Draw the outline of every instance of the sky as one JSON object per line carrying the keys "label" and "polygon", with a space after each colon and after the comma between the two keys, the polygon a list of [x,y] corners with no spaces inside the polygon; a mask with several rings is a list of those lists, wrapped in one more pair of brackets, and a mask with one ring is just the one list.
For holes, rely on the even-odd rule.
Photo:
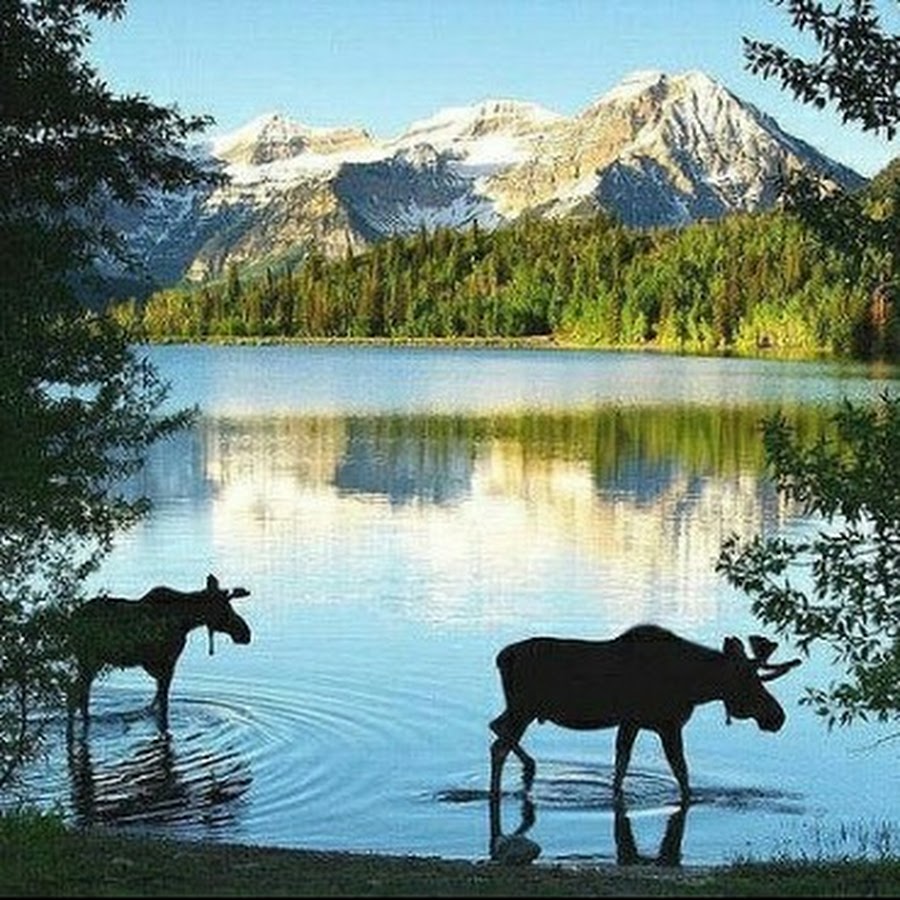
{"label": "sky", "polygon": [[[361,126],[380,139],[396,137],[412,124],[445,108],[504,98],[533,102],[567,116],[575,116],[631,72],[651,69],[673,74],[701,69],[743,100],[774,116],[783,129],[868,177],[900,153],[900,144],[867,134],[835,113],[806,107],[777,85],[745,70],[741,36],[778,43],[793,53],[814,59],[818,45],[792,27],[788,14],[771,0],[294,0],[129,0],[123,19],[94,23],[87,57],[115,92],[142,94],[163,105],[175,105],[185,114],[209,114],[216,120],[209,137],[226,133],[273,111],[310,127]],[[876,0],[884,30],[900,34],[900,1]]]}

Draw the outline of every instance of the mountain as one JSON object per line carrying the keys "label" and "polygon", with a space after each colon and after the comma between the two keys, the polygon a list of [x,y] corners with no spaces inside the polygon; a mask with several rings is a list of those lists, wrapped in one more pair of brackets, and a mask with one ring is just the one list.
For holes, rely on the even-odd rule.
{"label": "mountain", "polygon": [[228,265],[251,266],[299,258],[313,247],[327,256],[341,255],[388,236],[441,226],[494,228],[521,215],[564,216],[603,208],[635,227],[672,226],[740,211],[766,209],[775,202],[775,176],[800,168],[851,191],[863,186],[865,179],[782,130],[772,118],[737,97],[702,72],[675,74],[635,72],[574,117],[565,117],[532,103],[499,98],[443,111],[413,124],[398,137],[383,141],[358,128],[311,128],[272,113],[210,143],[204,150],[225,168],[231,183],[213,191],[161,196],[145,209],[122,216],[119,226],[156,285],[218,276]]}

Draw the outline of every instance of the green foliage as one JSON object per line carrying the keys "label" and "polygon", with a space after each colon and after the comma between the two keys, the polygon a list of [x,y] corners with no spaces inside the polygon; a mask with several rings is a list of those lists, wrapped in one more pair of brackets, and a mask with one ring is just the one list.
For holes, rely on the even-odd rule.
{"label": "green foliage", "polygon": [[108,215],[115,206],[141,203],[149,192],[218,179],[214,173],[201,170],[187,157],[185,138],[206,124],[205,119],[186,119],[139,96],[115,97],[81,56],[89,37],[86,16],[117,17],[125,10],[123,0],[51,0],[39,3],[21,1],[3,3],[0,38],[3,54],[0,83],[0,244],[5,250],[0,276],[0,785],[7,784],[40,744],[42,712],[59,702],[66,674],[64,625],[67,608],[76,601],[83,580],[110,548],[115,534],[147,512],[146,500],[128,495],[122,482],[139,468],[149,445],[186,424],[188,412],[161,413],[166,390],[149,364],[137,356],[116,319],[84,313],[79,292],[91,283],[97,263],[121,255]]}
{"label": "green foliage", "polygon": [[[741,547],[735,537],[725,542],[717,566],[729,581],[751,595],[754,614],[781,633],[791,633],[804,651],[817,642],[829,646],[844,680],[832,681],[827,688],[809,687],[806,699],[832,726],[874,716],[881,721],[900,717],[900,400],[884,395],[876,406],[845,404],[833,419],[833,431],[811,442],[800,439],[780,416],[765,420],[765,452],[780,491],[824,524],[813,538],[758,537]],[[845,14],[840,6],[829,12],[810,0],[788,0],[787,5],[798,30],[811,29],[824,54],[819,64],[805,64],[773,46],[747,42],[745,47],[751,70],[777,75],[801,99],[822,108],[827,99],[835,99],[845,119],[893,137],[900,117],[900,38],[881,33],[872,2],[856,0]],[[896,161],[859,197],[825,193],[809,179],[794,180],[788,194],[790,206],[830,251],[848,258],[856,285],[875,284],[875,288],[832,300],[833,317],[849,344],[896,354],[897,330],[891,295],[895,290],[900,208]]]}
{"label": "green foliage", "polygon": [[[821,59],[809,63],[770,43],[744,38],[744,50],[749,70],[766,78],[775,77],[799,99],[820,108],[834,102],[846,122],[853,122],[868,131],[894,138],[900,115],[900,36],[884,32],[872,0],[854,0],[848,7],[837,5],[830,11],[814,0],[775,0],[784,4],[797,30],[810,33],[821,50]],[[875,354],[893,356],[898,352],[897,328],[886,320],[889,305],[897,299],[900,230],[900,190],[895,173],[884,172],[865,193],[848,194],[800,171],[787,174],[780,179],[785,205],[827,245],[837,249],[855,264],[853,283],[864,286],[870,305],[868,320],[853,327],[855,342]]]}
{"label": "green foliage", "polygon": [[[900,352],[900,318],[897,311],[897,249],[900,244],[900,190],[895,172],[877,177],[869,190],[849,195],[798,173],[784,175],[785,211],[777,213],[729,216],[723,220],[646,233],[624,228],[608,216],[547,222],[531,216],[488,234],[473,224],[464,234],[443,229],[387,240],[361,255],[330,261],[311,248],[296,268],[297,252],[282,273],[270,266],[263,279],[230,268],[224,281],[158,292],[139,310],[132,301],[114,312],[138,336],[157,340],[276,336],[288,338],[465,338],[549,335],[583,344],[658,348],[683,352],[766,352],[895,358]],[[898,37],[884,33],[870,1],[854,0],[850,9],[829,11],[813,0],[783,0],[798,29],[809,31],[822,49],[822,59],[810,64],[771,44],[745,39],[748,68],[767,77],[777,76],[801,98],[820,106],[833,99],[846,117],[868,129],[892,134],[898,109]]]}
{"label": "green foliage", "polygon": [[0,844],[12,840],[38,843],[52,840],[66,834],[66,828],[63,820],[58,814],[29,807],[24,807],[13,811],[0,812]]}
{"label": "green foliage", "polygon": [[47,897],[298,897],[589,897],[593,896],[646,897],[824,897],[897,896],[900,885],[900,865],[895,854],[878,855],[873,861],[853,856],[837,861],[806,859],[745,860],[722,866],[576,866],[554,865],[509,866],[411,856],[393,857],[374,854],[277,849],[207,841],[174,842],[151,837],[123,836],[108,828],[36,835],[25,823],[18,834],[15,820],[5,832],[0,819],[0,895]]}
{"label": "green foliage", "polygon": [[850,356],[895,353],[900,325],[892,309],[881,325],[877,344],[865,285],[879,278],[880,257],[833,248],[818,232],[784,213],[737,215],[718,221],[647,233],[625,228],[608,218],[552,221],[526,219],[493,232],[440,230],[385,241],[365,253],[330,262],[313,252],[299,268],[269,269],[263,278],[246,278],[232,268],[225,280],[158,291],[139,309],[132,300],[113,306],[115,316],[143,338],[184,340],[241,336],[388,338],[480,338],[552,335],[564,341],[606,346],[652,347],[685,352],[775,352]]}
{"label": "green foliage", "polygon": [[780,633],[790,633],[805,652],[817,641],[829,646],[845,677],[824,689],[810,688],[806,699],[833,726],[874,715],[878,720],[900,719],[900,493],[896,476],[900,469],[900,399],[883,396],[875,407],[844,404],[832,419],[833,429],[811,442],[801,441],[781,416],[765,419],[765,451],[781,494],[801,505],[806,514],[823,523],[813,538],[758,537],[742,545],[733,537],[724,544],[718,567],[730,582],[751,595],[753,613]]}
{"label": "green foliage", "polygon": [[817,0],[773,0],[777,5],[784,5],[796,30],[810,33],[820,48],[820,58],[812,62],[791,55],[778,45],[744,38],[744,50],[749,70],[766,78],[775,77],[801,101],[822,108],[834,102],[844,121],[858,123],[865,130],[883,134],[890,140],[895,136],[900,114],[900,36],[883,32],[873,0],[856,0],[827,9]]}

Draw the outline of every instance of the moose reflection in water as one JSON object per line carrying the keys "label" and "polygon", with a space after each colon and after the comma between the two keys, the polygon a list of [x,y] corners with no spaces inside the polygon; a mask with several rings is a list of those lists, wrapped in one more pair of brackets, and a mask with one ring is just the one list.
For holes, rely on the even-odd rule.
{"label": "moose reflection in water", "polygon": [[[687,806],[679,805],[668,817],[658,851],[655,856],[639,853],[630,820],[623,800],[614,803],[614,837],[616,849],[616,860],[619,865],[629,865],[651,863],[663,866],[679,867],[682,860],[682,847],[687,811]],[[490,807],[490,855],[493,860],[509,865],[520,865],[529,863],[540,855],[541,846],[525,836],[535,823],[536,815],[534,803],[528,796],[523,796],[520,823],[514,831],[507,833],[502,832],[499,798],[493,798]]]}
{"label": "moose reflection in water", "polygon": [[536,637],[506,646],[497,656],[507,708],[489,724],[497,737],[491,748],[490,792],[493,804],[499,801],[503,765],[510,750],[522,761],[525,790],[530,790],[537,765],[519,743],[529,723],[549,721],[567,728],[588,730],[618,726],[613,787],[615,801],[623,801],[623,783],[635,738],[641,728],[657,732],[679,787],[682,805],[690,802],[689,775],[684,755],[682,731],[697,705],[721,699],[729,720],[753,718],[761,730],[777,732],[786,720],[782,707],[763,685],[799,665],[799,659],[777,664],[767,662],[778,644],[758,635],[749,638],[753,656],[749,658],[739,637],[725,637],[722,652],[694,643],[655,625],[638,625],[612,640],[598,641]]}
{"label": "moose reflection in water", "polygon": [[229,634],[235,644],[248,644],[252,638],[248,623],[231,607],[231,600],[250,595],[244,587],[222,590],[216,577],[210,574],[204,590],[193,592],[183,592],[167,587],[155,587],[138,600],[101,596],[92,599],[74,611],[71,623],[70,634],[76,665],[75,678],[69,694],[68,717],[68,735],[72,737],[76,710],[80,710],[83,726],[88,724],[91,685],[98,674],[107,669],[140,666],[156,680],[156,692],[150,707],[156,712],[159,729],[168,731],[169,691],[176,664],[185,646],[189,632],[204,625],[208,630],[210,656],[214,651],[214,632]]}
{"label": "moose reflection in water", "polygon": [[78,825],[113,824],[162,824],[171,825],[200,823],[211,827],[232,822],[237,810],[236,803],[246,792],[252,781],[246,761],[234,750],[207,751],[194,745],[188,753],[177,752],[173,736],[163,731],[134,744],[123,758],[94,760],[88,741],[82,737],[68,744],[68,758],[73,807]]}

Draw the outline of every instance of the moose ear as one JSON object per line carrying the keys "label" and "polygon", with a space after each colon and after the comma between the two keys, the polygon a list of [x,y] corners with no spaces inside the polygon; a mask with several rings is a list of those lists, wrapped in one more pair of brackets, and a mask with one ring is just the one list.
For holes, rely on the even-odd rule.
{"label": "moose ear", "polygon": [[212,591],[219,589],[219,583],[217,579],[213,574],[209,574],[206,581],[207,590]]}
{"label": "moose ear", "polygon": [[748,639],[756,662],[765,663],[777,648],[778,644],[761,635],[750,635]]}
{"label": "moose ear", "polygon": [[738,638],[733,636],[724,638],[723,647],[723,651],[726,656],[735,657],[741,659],[747,659],[742,641]]}

